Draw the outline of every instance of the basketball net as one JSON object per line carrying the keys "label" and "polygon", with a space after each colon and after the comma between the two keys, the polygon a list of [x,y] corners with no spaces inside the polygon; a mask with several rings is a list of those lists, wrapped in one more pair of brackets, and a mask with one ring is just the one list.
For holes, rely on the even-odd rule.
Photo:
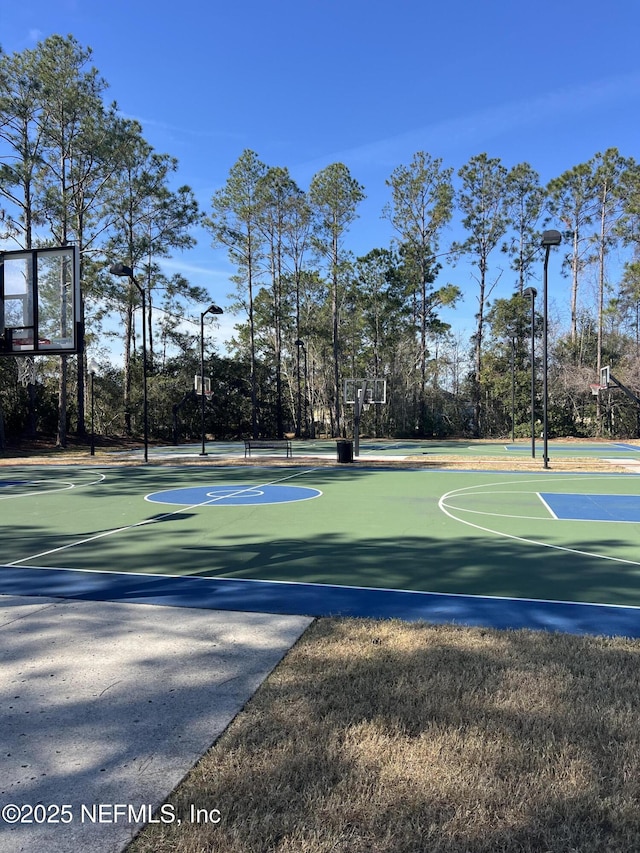
{"label": "basketball net", "polygon": [[31,384],[35,384],[36,380],[36,365],[34,356],[24,355],[26,356],[14,356],[17,365],[18,373],[18,382],[25,388]]}

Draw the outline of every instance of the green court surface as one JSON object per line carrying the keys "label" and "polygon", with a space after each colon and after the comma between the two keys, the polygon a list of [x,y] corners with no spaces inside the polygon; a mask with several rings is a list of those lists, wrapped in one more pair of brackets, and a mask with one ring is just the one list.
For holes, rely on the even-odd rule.
{"label": "green court surface", "polygon": [[[262,580],[640,606],[640,527],[633,512],[640,493],[640,477],[634,474],[505,473],[369,468],[362,464],[315,467],[312,462],[294,467],[230,466],[46,467],[16,465],[0,469],[1,542],[0,563],[5,566]],[[584,517],[584,504],[598,503],[607,521]],[[553,509],[557,501],[563,505],[562,517]]]}

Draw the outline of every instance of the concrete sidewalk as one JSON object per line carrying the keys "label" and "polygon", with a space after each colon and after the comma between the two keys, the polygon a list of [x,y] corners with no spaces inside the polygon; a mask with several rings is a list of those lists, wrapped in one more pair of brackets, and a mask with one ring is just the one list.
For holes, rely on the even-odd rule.
{"label": "concrete sidewalk", "polygon": [[199,758],[208,749],[309,624],[310,618],[158,606],[12,596],[0,596],[0,810],[0,850],[4,853],[45,850],[49,853],[114,853],[121,850]]}

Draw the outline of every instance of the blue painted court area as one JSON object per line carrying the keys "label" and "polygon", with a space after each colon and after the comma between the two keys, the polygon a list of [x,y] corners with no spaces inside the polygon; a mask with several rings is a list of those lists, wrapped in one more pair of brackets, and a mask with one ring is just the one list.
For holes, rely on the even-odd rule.
{"label": "blue painted court area", "polygon": [[560,520],[625,522],[640,522],[640,495],[610,494],[568,494],[544,492],[540,496],[554,516]]}
{"label": "blue painted court area", "polygon": [[313,499],[322,496],[321,490],[307,487],[273,484],[255,486],[238,484],[172,489],[149,494],[145,499],[151,502],[181,506],[204,507],[267,505],[299,502]]}
{"label": "blue painted court area", "polygon": [[486,596],[418,592],[406,590],[236,579],[144,575],[5,566],[0,577],[0,594],[54,597],[206,609],[327,617],[333,616],[382,619],[396,618],[411,621],[425,620],[432,623],[452,623],[515,630],[523,628],[581,634],[640,637],[640,609],[636,607]]}

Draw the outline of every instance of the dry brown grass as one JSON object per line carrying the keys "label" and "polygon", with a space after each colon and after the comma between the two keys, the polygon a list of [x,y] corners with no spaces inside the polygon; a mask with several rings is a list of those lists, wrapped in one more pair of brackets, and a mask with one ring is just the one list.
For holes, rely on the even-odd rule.
{"label": "dry brown grass", "polygon": [[217,826],[188,823],[150,826],[131,844],[130,853],[420,853],[495,853],[501,851],[540,853],[640,851],[640,643],[621,639],[587,638],[527,631],[510,632],[394,622],[337,619],[316,621],[170,798],[178,814],[186,815],[192,802],[197,808],[219,809],[223,820]]}

